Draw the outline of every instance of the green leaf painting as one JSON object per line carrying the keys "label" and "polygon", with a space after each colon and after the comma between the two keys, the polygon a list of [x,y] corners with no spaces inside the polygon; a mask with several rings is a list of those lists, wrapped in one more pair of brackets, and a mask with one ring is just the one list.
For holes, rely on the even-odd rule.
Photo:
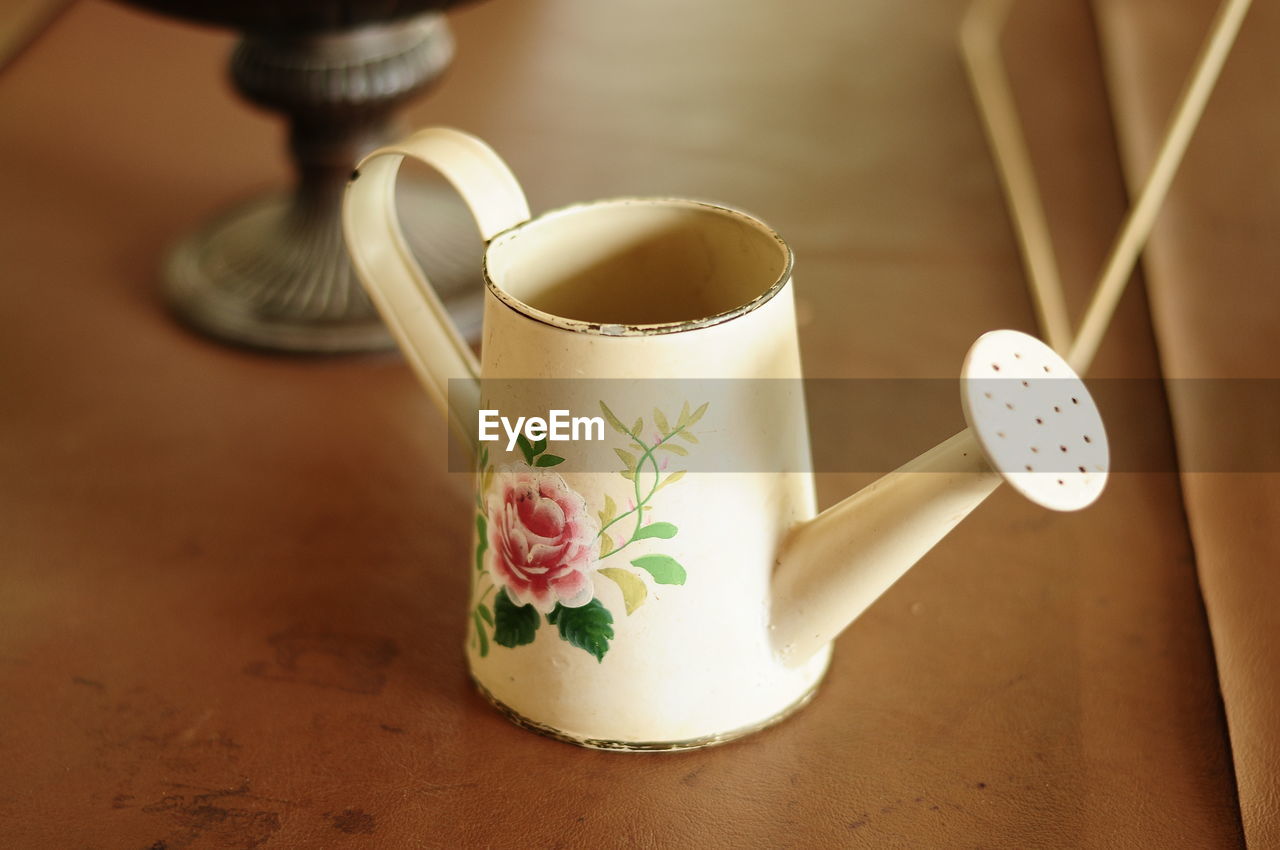
{"label": "green leaf painting", "polygon": [[478,611],[473,613],[473,618],[476,629],[476,634],[478,641],[478,653],[482,658],[487,656],[489,649],[489,641],[486,629],[481,617]]}
{"label": "green leaf painting", "polygon": [[503,589],[495,595],[494,608],[495,623],[494,628],[494,641],[500,645],[507,647],[514,647],[532,643],[540,623],[538,612],[531,605],[515,606]]}
{"label": "green leaf painting", "polygon": [[482,514],[477,514],[476,521],[476,538],[477,542],[475,554],[475,568],[477,572],[482,572],[484,568],[484,555],[488,548],[487,527],[487,518]]}
{"label": "green leaf painting", "polygon": [[522,432],[517,438],[517,445],[521,452],[527,464],[533,465],[536,453],[533,446]]}
{"label": "green leaf painting", "polygon": [[667,522],[655,522],[641,528],[633,535],[635,540],[652,538],[667,539],[675,537],[678,531],[677,527],[671,523]]}
{"label": "green leaf painting", "polygon": [[650,574],[656,583],[668,585],[683,585],[687,577],[685,569],[675,559],[665,555],[647,555],[631,560],[632,565],[644,570]]}
{"label": "green leaf painting", "polygon": [[574,646],[585,650],[597,658],[597,662],[602,662],[605,654],[609,648],[609,642],[614,636],[612,615],[598,599],[593,599],[584,606],[567,608],[560,604],[547,616],[548,622],[556,626],[562,638]]}

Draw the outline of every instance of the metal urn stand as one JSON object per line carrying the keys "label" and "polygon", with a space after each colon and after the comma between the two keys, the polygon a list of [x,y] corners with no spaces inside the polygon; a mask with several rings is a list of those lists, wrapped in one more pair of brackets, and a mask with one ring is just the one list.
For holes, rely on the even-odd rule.
{"label": "metal urn stand", "polygon": [[[238,91],[254,103],[289,116],[289,148],[298,173],[295,187],[236,206],[178,242],[164,264],[164,291],[177,316],[198,330],[227,342],[280,351],[334,353],[389,349],[394,345],[349,265],[341,229],[341,194],[358,158],[397,135],[394,110],[436,82],[453,58],[453,38],[438,9],[384,22],[340,15],[321,28],[301,26],[294,20],[273,20],[259,32],[251,28],[258,21],[239,21],[167,1],[140,3],[176,15],[249,28],[231,57],[231,74]],[[461,203],[440,184],[419,181],[403,187],[400,213],[410,245],[417,253],[430,255],[433,281],[465,334],[478,330],[482,295],[478,271],[479,239]],[[318,6],[293,6],[297,12],[318,10]]]}

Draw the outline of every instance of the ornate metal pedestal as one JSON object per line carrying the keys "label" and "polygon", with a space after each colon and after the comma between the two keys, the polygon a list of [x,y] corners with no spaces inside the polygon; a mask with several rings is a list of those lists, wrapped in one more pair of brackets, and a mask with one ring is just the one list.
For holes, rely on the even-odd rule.
{"label": "ornate metal pedestal", "polygon": [[[437,81],[452,58],[453,42],[445,20],[436,10],[388,21],[368,20],[372,14],[404,11],[414,4],[322,3],[204,4],[165,0],[144,0],[140,4],[179,15],[250,29],[230,59],[236,89],[252,102],[290,116],[290,149],[299,176],[293,190],[254,200],[226,212],[180,242],[169,255],[164,274],[167,296],[177,315],[197,329],[223,340],[263,348],[301,352],[347,352],[390,348],[393,344],[350,268],[342,238],[339,213],[343,188],[357,159],[397,134],[392,111]],[[400,214],[413,249],[430,254],[432,278],[465,333],[479,326],[481,291],[478,272],[479,238],[459,201],[442,187],[425,182],[404,187]],[[417,6],[437,8],[449,5],[448,0],[430,0]]]}

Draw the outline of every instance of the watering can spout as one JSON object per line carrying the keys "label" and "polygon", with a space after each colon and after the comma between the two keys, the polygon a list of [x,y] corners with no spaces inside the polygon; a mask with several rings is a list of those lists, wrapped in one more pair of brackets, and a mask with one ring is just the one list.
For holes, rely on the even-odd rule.
{"label": "watering can spout", "polygon": [[1105,430],[1087,389],[1061,357],[1035,338],[1013,331],[995,331],[982,336],[968,352],[961,381],[963,407],[969,427],[795,529],[780,553],[772,594],[773,640],[777,653],[790,664],[801,664],[831,641],[1006,480],[1031,501],[1054,510],[1076,510],[1093,503],[1104,487],[1109,459]]}
{"label": "watering can spout", "polygon": [[806,660],[840,633],[1002,483],[999,475],[987,466],[975,437],[967,429],[832,507],[796,530],[783,551],[773,585],[774,636],[779,652],[796,663]]}

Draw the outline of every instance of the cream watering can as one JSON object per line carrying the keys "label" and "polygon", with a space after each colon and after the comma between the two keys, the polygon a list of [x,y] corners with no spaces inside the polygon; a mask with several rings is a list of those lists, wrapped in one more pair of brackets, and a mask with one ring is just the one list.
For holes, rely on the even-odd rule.
{"label": "cream watering can", "polygon": [[[425,387],[477,450],[476,528],[469,608],[467,650],[472,675],[486,697],[519,724],[579,745],[623,750],[672,750],[724,742],[779,721],[808,700],[827,668],[831,640],[1005,480],[1037,504],[1058,510],[1080,509],[1098,498],[1106,479],[1109,456],[1104,428],[1088,391],[1061,358],[1033,337],[1012,331],[988,332],[975,343],[963,364],[960,396],[969,428],[819,515],[813,494],[788,246],[768,226],[740,212],[700,202],[633,198],[581,204],[532,219],[522,191],[505,164],[483,142],[453,129],[427,129],[364,158],[347,189],[343,224],[354,267]],[[395,209],[395,177],[405,156],[440,170],[468,202],[485,242],[485,308],[480,361],[460,337],[405,244]],[[709,451],[753,460],[740,470],[692,470],[693,455]],[[511,441],[496,425],[498,415],[548,411]],[[606,450],[613,467],[579,462],[588,451]],[[695,396],[701,384],[733,388],[710,399]]]}

